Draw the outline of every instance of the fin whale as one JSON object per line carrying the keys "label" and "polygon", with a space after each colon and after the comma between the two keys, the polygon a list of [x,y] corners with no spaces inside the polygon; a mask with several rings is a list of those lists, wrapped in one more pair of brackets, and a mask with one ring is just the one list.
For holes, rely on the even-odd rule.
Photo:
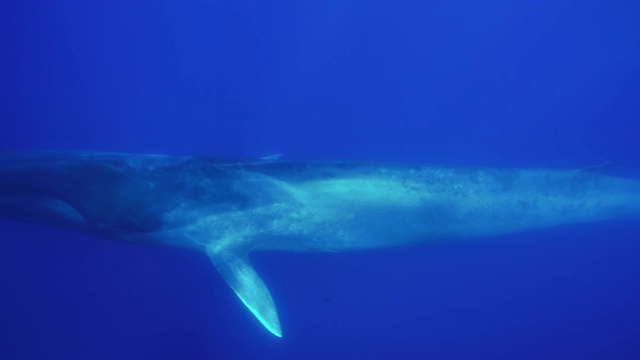
{"label": "fin whale", "polygon": [[600,171],[582,170],[454,168],[383,164],[285,162],[269,157],[257,160],[224,160],[207,158],[107,153],[83,153],[44,152],[0,155],[0,217],[62,228],[111,239],[190,248],[207,254],[218,271],[245,305],[270,332],[280,337],[282,332],[275,305],[268,288],[251,266],[248,255],[252,251],[336,252],[407,245],[426,242],[477,238],[573,223],[640,217],[640,180],[607,176]]}

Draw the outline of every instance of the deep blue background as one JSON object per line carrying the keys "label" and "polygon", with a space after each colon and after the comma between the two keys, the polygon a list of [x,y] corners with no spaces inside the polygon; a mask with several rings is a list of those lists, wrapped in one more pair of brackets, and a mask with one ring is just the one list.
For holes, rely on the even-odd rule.
{"label": "deep blue background", "polygon": [[[640,176],[640,1],[342,1],[248,1],[10,1],[0,1],[0,150],[43,149],[96,150],[241,157],[258,157],[282,151],[288,160],[327,160],[386,161],[455,165],[564,167],[579,168],[609,161],[621,161],[613,174]],[[181,250],[135,246],[14,222],[0,221],[0,359],[352,359],[356,358],[515,359],[640,359],[640,223],[616,222],[564,227],[473,242],[347,254],[254,254],[253,261],[273,292],[286,336],[278,340],[261,328],[226,285],[205,256]]]}

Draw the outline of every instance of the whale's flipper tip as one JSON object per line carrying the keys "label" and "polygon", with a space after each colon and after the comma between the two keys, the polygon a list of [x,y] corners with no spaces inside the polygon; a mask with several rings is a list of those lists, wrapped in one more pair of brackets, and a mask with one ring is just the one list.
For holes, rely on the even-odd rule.
{"label": "whale's flipper tip", "polygon": [[250,264],[247,254],[236,254],[225,250],[217,251],[213,249],[209,249],[207,253],[219,272],[245,305],[262,324],[266,328],[274,335],[278,337],[282,337],[282,332],[276,308],[269,290]]}
{"label": "whale's flipper tip", "polygon": [[273,154],[266,156],[261,157],[260,160],[269,161],[276,161],[281,160],[282,156],[282,153],[275,153],[277,154]]}

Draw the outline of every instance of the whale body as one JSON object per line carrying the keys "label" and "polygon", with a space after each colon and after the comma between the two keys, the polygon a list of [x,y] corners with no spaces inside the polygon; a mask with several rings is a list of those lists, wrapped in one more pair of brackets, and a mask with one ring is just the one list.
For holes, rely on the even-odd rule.
{"label": "whale body", "polygon": [[43,152],[0,155],[0,217],[52,226],[111,239],[190,248],[206,253],[220,273],[244,304],[272,334],[283,336],[275,305],[267,287],[252,267],[248,257],[250,251],[338,252],[485,237],[573,223],[640,217],[640,180],[607,176],[600,172],[584,170],[468,168],[452,168],[397,164],[381,164],[286,162],[273,158],[254,160],[225,160],[208,158],[108,153]]}

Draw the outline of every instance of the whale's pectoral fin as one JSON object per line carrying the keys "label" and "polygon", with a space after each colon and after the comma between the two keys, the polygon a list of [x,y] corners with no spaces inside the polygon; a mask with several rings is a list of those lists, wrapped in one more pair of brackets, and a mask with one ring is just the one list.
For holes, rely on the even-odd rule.
{"label": "whale's pectoral fin", "polygon": [[614,161],[612,162],[611,162],[600,164],[593,166],[586,167],[579,169],[579,171],[584,172],[592,172],[603,173],[607,171],[609,169],[615,166],[620,164],[620,161]]}
{"label": "whale's pectoral fin", "polygon": [[270,332],[279,337],[282,337],[280,324],[274,302],[268,289],[251,265],[247,253],[237,254],[226,250],[217,251],[212,248],[207,251],[210,258],[219,272],[245,305]]}

